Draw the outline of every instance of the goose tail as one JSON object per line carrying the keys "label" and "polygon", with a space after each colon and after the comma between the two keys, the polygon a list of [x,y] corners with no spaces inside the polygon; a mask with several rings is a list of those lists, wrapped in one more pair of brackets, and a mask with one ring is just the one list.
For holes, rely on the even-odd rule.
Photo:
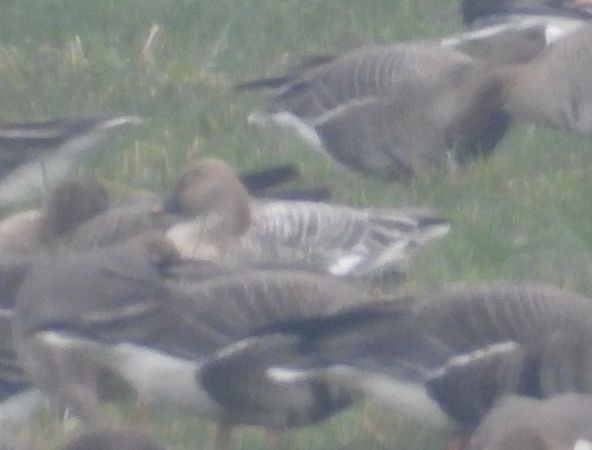
{"label": "goose tail", "polygon": [[256,195],[276,186],[297,179],[300,175],[297,167],[293,165],[278,165],[260,170],[247,173],[241,175],[241,181],[250,193]]}

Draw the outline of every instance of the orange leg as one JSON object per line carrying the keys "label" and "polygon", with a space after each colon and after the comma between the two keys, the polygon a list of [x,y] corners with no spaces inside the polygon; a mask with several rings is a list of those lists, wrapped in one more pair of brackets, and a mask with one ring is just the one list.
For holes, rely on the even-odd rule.
{"label": "orange leg", "polygon": [[265,435],[269,446],[275,450],[283,449],[287,447],[287,441],[284,434],[269,430],[266,430]]}
{"label": "orange leg", "polygon": [[141,399],[138,399],[135,404],[132,416],[132,421],[138,425],[142,429],[150,430],[154,421],[153,412],[151,407]]}
{"label": "orange leg", "polygon": [[221,421],[216,424],[216,428],[214,433],[213,440],[212,450],[228,450],[229,448],[233,426],[226,422]]}
{"label": "orange leg", "polygon": [[450,436],[447,441],[446,446],[446,450],[464,450],[467,446],[469,442],[470,436],[461,433],[457,433]]}

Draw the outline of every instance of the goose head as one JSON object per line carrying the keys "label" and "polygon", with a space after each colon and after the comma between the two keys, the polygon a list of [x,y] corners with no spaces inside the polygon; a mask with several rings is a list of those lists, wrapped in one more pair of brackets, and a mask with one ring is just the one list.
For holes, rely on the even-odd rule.
{"label": "goose head", "polygon": [[217,258],[215,254],[222,255],[231,243],[239,239],[249,228],[251,221],[250,199],[248,193],[235,172],[228,164],[221,160],[206,158],[190,164],[180,175],[170,195],[163,205],[166,212],[180,215],[191,220],[176,225],[170,229],[168,235],[177,242],[185,240],[183,236],[190,242],[194,243],[200,241],[204,243],[204,251],[208,258]]}
{"label": "goose head", "polygon": [[106,210],[109,206],[109,200],[108,193],[100,182],[93,178],[75,178],[60,183],[47,197],[42,208],[40,232],[42,240],[63,237],[72,231],[83,222]]}
{"label": "goose head", "polygon": [[222,160],[211,158],[204,158],[189,164],[178,178],[169,198],[165,200],[164,207],[167,212],[178,214],[186,217],[205,216],[213,214],[218,214],[228,218],[228,225],[231,231],[237,234],[241,234],[249,227],[250,219],[249,196],[233,168]]}

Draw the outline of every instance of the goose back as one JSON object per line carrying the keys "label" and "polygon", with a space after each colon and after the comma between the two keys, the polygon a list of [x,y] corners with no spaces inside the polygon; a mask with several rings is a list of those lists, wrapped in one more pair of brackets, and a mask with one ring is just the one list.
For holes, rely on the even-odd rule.
{"label": "goose back", "polygon": [[122,243],[144,232],[165,230],[179,219],[157,210],[153,206],[141,204],[137,206],[115,206],[88,220],[76,228],[65,240],[67,247],[78,251],[106,247]]}
{"label": "goose back", "polygon": [[448,230],[448,222],[427,212],[399,209],[356,209],[344,206],[323,203],[274,201],[270,202],[257,202],[253,207],[252,225],[241,241],[241,245],[236,252],[239,259],[246,262],[254,257],[262,261],[276,261],[285,263],[304,261],[334,275],[359,275],[371,272],[387,264],[403,260],[419,246],[433,238],[445,234]]}
{"label": "goose back", "polygon": [[588,137],[592,136],[592,91],[589,80],[592,75],[592,25],[588,24],[580,29],[557,40],[529,64],[503,69],[508,80],[509,87],[506,96],[506,106],[511,115],[516,118],[545,124],[564,129],[576,131]]}

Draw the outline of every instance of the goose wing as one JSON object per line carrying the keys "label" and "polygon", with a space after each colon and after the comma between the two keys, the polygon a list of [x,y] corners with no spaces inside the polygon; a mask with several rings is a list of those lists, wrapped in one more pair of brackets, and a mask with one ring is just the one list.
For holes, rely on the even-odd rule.
{"label": "goose wing", "polygon": [[[500,396],[510,393],[537,396],[549,396],[561,392],[587,389],[590,384],[586,370],[591,356],[589,350],[592,307],[588,299],[559,290],[534,284],[516,285],[498,283],[486,285],[462,285],[445,290],[408,308],[392,303],[366,305],[327,317],[275,325],[267,330],[268,335],[278,334],[293,338],[284,355],[294,352],[305,357],[271,366],[267,374],[276,380],[293,381],[320,379],[358,390],[398,408],[440,421],[442,411],[467,426],[474,426]],[[258,338],[266,339],[265,333]]]}
{"label": "goose wing", "polygon": [[360,210],[344,206],[313,202],[270,201],[257,203],[253,211],[253,224],[242,241],[242,248],[236,252],[244,254],[238,257],[245,262],[254,258],[264,261],[277,261],[285,263],[306,262],[335,275],[364,274],[404,259],[418,246],[448,231],[448,222],[426,211],[398,209]]}

